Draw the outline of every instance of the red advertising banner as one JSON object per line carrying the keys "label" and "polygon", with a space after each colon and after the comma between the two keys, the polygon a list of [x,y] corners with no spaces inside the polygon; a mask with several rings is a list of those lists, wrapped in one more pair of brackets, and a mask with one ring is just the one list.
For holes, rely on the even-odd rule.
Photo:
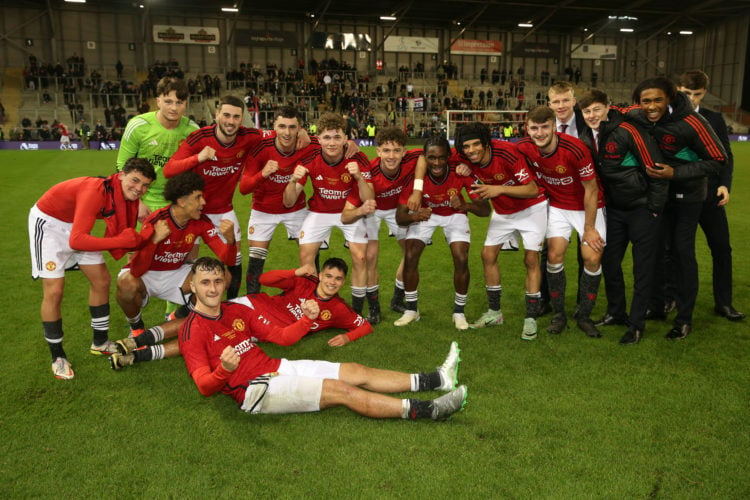
{"label": "red advertising banner", "polygon": [[451,45],[451,53],[459,55],[479,55],[498,56],[502,55],[502,42],[500,41],[467,39],[458,39]]}

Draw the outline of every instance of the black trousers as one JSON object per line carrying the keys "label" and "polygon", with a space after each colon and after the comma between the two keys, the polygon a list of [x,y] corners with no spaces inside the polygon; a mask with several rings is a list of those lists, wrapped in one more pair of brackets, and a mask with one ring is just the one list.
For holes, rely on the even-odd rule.
{"label": "black trousers", "polygon": [[699,221],[712,255],[713,273],[713,291],[715,306],[732,306],[732,249],[730,245],[730,236],[725,206],[718,206],[719,198],[715,195],[717,186],[709,184],[709,192],[706,200],[703,205]]}
{"label": "black trousers", "polygon": [[[657,309],[664,306],[664,300],[663,295],[657,292],[663,290],[665,282],[672,280],[675,288],[673,293],[677,303],[678,312],[674,320],[674,325],[691,324],[699,286],[695,246],[696,233],[704,202],[679,203],[671,200],[666,205],[665,214],[664,243],[658,249],[662,252],[657,261],[661,264],[656,266],[655,273],[657,280],[654,284],[654,292],[650,306]],[[665,261],[665,251],[670,258]],[[665,276],[670,278],[665,281]]]}
{"label": "black trousers", "polygon": [[[645,327],[645,316],[649,303],[654,276],[654,270],[657,260],[659,245],[661,241],[662,217],[654,217],[646,207],[623,210],[607,206],[607,242],[602,257],[602,264],[607,300],[607,312],[618,319],[628,317],[629,326],[643,331]],[[633,293],[629,316],[627,312],[627,307],[624,276],[622,269],[622,262],[629,244],[632,244],[633,282]]]}

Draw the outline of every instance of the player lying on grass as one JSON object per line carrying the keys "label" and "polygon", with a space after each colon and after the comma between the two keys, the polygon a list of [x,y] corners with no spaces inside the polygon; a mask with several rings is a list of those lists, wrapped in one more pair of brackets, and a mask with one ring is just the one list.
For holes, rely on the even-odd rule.
{"label": "player lying on grass", "polygon": [[[303,316],[303,308],[306,302],[315,302],[321,312],[317,319],[309,325],[308,333],[334,328],[348,330],[329,339],[328,344],[334,347],[342,346],[372,332],[372,327],[363,317],[352,310],[337,294],[346,281],[347,265],[342,259],[334,257],[325,261],[320,273],[315,277],[313,266],[304,266],[294,270],[281,270],[265,272],[260,278],[260,285],[282,289],[282,294],[273,296],[263,293],[251,294],[234,301],[252,310],[256,320],[264,324],[282,327],[291,325]],[[117,341],[118,351],[110,357],[111,367],[116,370],[138,362],[156,360],[180,355],[176,340],[160,345],[162,340],[176,337],[184,319],[179,319],[151,328],[138,336]],[[283,338],[270,341],[283,345],[291,345]]]}
{"label": "player lying on grass", "polygon": [[[265,326],[256,320],[257,315],[250,309],[234,302],[222,302],[226,282],[224,265],[215,259],[203,257],[197,260],[192,269],[191,289],[196,299],[195,307],[180,328],[179,344],[187,369],[202,394],[207,397],[221,391],[235,399],[242,410],[248,413],[287,413],[310,412],[342,405],[361,415],[376,418],[388,418],[445,420],[464,407],[468,390],[463,384],[456,389],[459,358],[459,347],[453,342],[446,360],[432,372],[415,374],[373,368],[355,363],[332,363],[324,361],[275,359],[268,357],[256,343],[256,339],[300,338],[306,334],[311,323],[316,320],[320,312],[316,302],[308,300],[303,307],[304,316],[288,327]],[[450,391],[442,396],[429,400],[395,398],[382,393],[429,391],[433,390]]]}
{"label": "player lying on grass", "polygon": [[[147,160],[134,158],[125,163],[122,171],[105,178],[84,177],[67,180],[50,188],[31,209],[29,215],[29,232],[33,279],[42,278],[43,292],[41,311],[44,334],[52,356],[52,371],[58,379],[72,379],[74,374],[62,344],[63,336],[61,307],[63,296],[66,270],[78,267],[89,281],[89,306],[93,331],[92,354],[109,354],[114,351],[114,343],[108,340],[110,308],[109,301],[110,276],[101,251],[107,250],[118,260],[129,250],[137,248],[142,242],[142,236],[135,231],[139,200],[145,194],[156,175],[152,166]],[[91,232],[97,219],[104,219],[106,226],[105,237],[92,236]]]}

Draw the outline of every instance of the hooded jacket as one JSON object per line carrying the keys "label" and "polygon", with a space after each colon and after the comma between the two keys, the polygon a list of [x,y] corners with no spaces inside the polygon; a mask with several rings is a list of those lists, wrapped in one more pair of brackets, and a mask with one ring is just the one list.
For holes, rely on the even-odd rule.
{"label": "hooded jacket", "polygon": [[626,121],[636,124],[649,133],[656,141],[666,164],[674,168],[674,177],[670,180],[669,198],[671,202],[688,203],[702,202],[706,197],[707,176],[720,174],[727,162],[727,153],[713,130],[704,117],[695,112],[691,102],[685,94],[678,92],[677,98],[658,122],[649,122],[641,108],[634,108],[628,111],[625,116]]}

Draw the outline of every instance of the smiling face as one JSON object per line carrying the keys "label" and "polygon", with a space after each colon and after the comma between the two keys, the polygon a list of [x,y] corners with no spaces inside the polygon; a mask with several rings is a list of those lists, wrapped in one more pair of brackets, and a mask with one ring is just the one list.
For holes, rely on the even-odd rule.
{"label": "smiling face", "polygon": [[529,120],[526,126],[528,134],[534,143],[542,153],[551,153],[557,145],[554,122],[555,121],[551,120],[541,123]]}
{"label": "smiling face", "polygon": [[463,142],[462,149],[463,154],[468,158],[471,163],[478,165],[484,165],[489,161],[490,149],[482,144],[481,139],[472,139]]}
{"label": "smiling face", "polygon": [[196,309],[203,313],[213,314],[220,310],[220,305],[222,301],[224,291],[226,286],[224,274],[219,268],[208,270],[199,267],[194,273],[190,282],[191,291],[196,295]]}
{"label": "smiling face", "polygon": [[444,177],[447,171],[449,153],[444,146],[434,145],[430,145],[424,153],[424,156],[427,163],[427,168],[428,172],[433,178],[440,179]]}
{"label": "smiling face", "polygon": [[669,105],[669,99],[664,91],[658,88],[649,88],[643,90],[640,95],[639,103],[647,119],[651,122],[657,122],[663,117],[667,110]]}
{"label": "smiling face", "polygon": [[334,267],[326,267],[321,270],[318,276],[319,282],[316,292],[317,292],[318,297],[325,300],[334,297],[339,291],[346,281],[346,276],[342,270]]}
{"label": "smiling face", "polygon": [[573,91],[570,90],[558,93],[551,90],[549,92],[549,107],[554,111],[557,118],[560,122],[565,123],[569,122],[574,113],[574,107],[577,101],[573,94]]}
{"label": "smiling face", "polygon": [[377,153],[381,160],[380,165],[390,172],[395,171],[399,166],[404,156],[406,151],[403,145],[393,142],[386,142],[380,145],[376,149]]}
{"label": "smiling face", "polygon": [[120,176],[120,181],[124,196],[129,201],[135,201],[141,198],[147,191],[152,181],[137,170],[134,170],[126,174],[121,172]]}
{"label": "smiling face", "polygon": [[320,132],[318,136],[322,154],[325,160],[330,163],[335,163],[341,160],[343,157],[344,146],[347,139],[346,135],[342,129],[328,129]]}
{"label": "smiling face", "polygon": [[178,125],[186,109],[186,101],[182,100],[177,97],[177,93],[174,90],[166,94],[161,95],[156,98],[156,103],[158,108],[157,115],[161,123],[167,128],[173,128]]}
{"label": "smiling face", "polygon": [[274,123],[274,130],[276,134],[276,145],[278,149],[285,153],[290,153],[295,149],[300,126],[298,118],[286,118],[282,116],[278,116]]}
{"label": "smiling face", "polygon": [[239,128],[241,124],[244,110],[243,108],[224,103],[217,111],[216,116],[217,130],[220,141],[226,144],[231,143],[236,136]]}
{"label": "smiling face", "polygon": [[601,122],[603,121],[607,121],[609,108],[605,103],[595,102],[590,105],[582,109],[582,114],[587,125],[594,130],[598,130]]}

